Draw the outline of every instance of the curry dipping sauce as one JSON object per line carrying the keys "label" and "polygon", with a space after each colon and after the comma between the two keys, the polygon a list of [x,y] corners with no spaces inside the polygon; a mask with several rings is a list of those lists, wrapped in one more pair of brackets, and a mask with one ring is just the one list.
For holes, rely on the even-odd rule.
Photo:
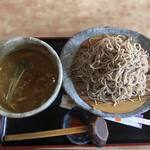
{"label": "curry dipping sauce", "polygon": [[10,112],[19,113],[27,112],[39,107],[49,99],[53,93],[56,87],[58,80],[58,70],[56,65],[49,55],[47,55],[47,52],[41,51],[37,49],[32,48],[24,48],[18,51],[15,51],[5,56],[0,62],[0,105],[1,105]]}

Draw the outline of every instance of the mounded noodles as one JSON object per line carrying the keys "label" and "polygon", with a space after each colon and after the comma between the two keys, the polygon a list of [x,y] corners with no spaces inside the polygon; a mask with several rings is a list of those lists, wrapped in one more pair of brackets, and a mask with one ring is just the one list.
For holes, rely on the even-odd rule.
{"label": "mounded noodles", "polygon": [[[139,43],[132,42],[132,38],[126,38],[122,36],[118,35],[119,36],[111,35],[107,35],[102,38],[97,39],[93,38],[90,39],[86,48],[78,51],[76,55],[78,56],[74,59],[71,72],[77,77],[81,79],[83,83],[81,87],[82,92],[86,92],[89,98],[95,101],[102,101],[106,103],[113,103],[114,106],[120,102],[127,101],[134,101],[130,98],[133,96],[138,96],[139,101],[141,96],[145,95],[146,85],[146,74],[148,71],[148,58],[149,56],[146,50],[143,49]],[[92,41],[94,40],[98,40],[93,44]]]}

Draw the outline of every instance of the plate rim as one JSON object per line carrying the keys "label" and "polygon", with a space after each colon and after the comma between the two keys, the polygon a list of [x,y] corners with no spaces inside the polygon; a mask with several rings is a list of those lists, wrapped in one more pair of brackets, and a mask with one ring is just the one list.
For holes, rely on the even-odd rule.
{"label": "plate rim", "polygon": [[[145,112],[149,110],[150,108],[150,96],[146,101],[146,102],[139,107],[131,111],[124,113],[111,113],[102,111],[93,107],[88,104],[83,100],[80,97],[76,91],[74,86],[72,82],[71,75],[70,77],[69,72],[75,53],[79,48],[82,43],[88,39],[92,37],[100,35],[105,33],[106,34],[115,34],[124,36],[128,37],[129,35],[130,37],[132,36],[136,43],[137,40],[142,46],[145,49],[150,53],[150,39],[144,35],[136,31],[135,31],[128,29],[110,26],[105,26],[107,27],[97,27],[91,28],[84,30],[81,31],[72,36],[67,42],[62,49],[60,57],[62,63],[63,69],[63,83],[62,85],[65,91],[76,104],[83,109],[88,111],[96,115],[104,117],[110,117],[114,118],[117,117],[121,117],[121,118],[134,116]],[[70,51],[71,48],[71,53]],[[66,59],[67,56],[67,61]],[[69,63],[68,61],[69,59]],[[69,64],[69,68],[68,66]]]}

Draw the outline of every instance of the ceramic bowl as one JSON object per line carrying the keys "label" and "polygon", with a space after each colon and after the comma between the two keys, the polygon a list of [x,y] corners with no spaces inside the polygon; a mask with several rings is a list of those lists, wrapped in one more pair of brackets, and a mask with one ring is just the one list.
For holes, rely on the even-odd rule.
{"label": "ceramic bowl", "polygon": [[[66,129],[64,128],[69,128],[73,127],[71,126],[73,124],[72,121],[74,117],[75,117],[83,122],[84,125],[88,126],[89,118],[91,115],[90,113],[84,110],[79,107],[75,107],[69,111],[64,117],[62,127],[62,128]],[[91,141],[89,135],[89,133],[88,132],[84,132],[86,133],[72,134],[66,135],[69,141],[74,144],[79,145],[83,145],[89,143]],[[75,122],[74,123],[73,128],[74,127],[78,124],[80,124]]]}
{"label": "ceramic bowl", "polygon": [[53,48],[49,45],[43,41],[32,37],[18,37],[10,39],[9,39],[5,41],[0,43],[0,60],[6,55],[14,51],[19,50],[19,48],[22,48],[28,46],[32,48],[32,46],[37,46],[39,50],[39,47],[43,50],[47,51],[47,53],[57,65],[58,71],[58,81],[55,89],[53,93],[46,102],[39,107],[35,109],[28,112],[20,113],[14,113],[10,112],[7,110],[2,107],[4,106],[1,106],[0,111],[0,115],[9,117],[14,118],[21,118],[31,116],[36,114],[44,110],[51,105],[56,98],[58,94],[61,87],[63,75],[62,70],[62,65],[60,60],[57,54]]}

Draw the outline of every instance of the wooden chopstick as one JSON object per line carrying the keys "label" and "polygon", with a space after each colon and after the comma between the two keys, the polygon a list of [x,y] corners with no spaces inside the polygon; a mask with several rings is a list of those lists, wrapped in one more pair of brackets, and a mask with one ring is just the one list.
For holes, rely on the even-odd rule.
{"label": "wooden chopstick", "polygon": [[44,131],[29,133],[16,134],[10,135],[6,135],[4,138],[5,141],[10,141],[23,140],[32,139],[41,138],[50,137],[59,136],[71,134],[83,133],[88,131],[88,126],[78,126],[80,127],[75,127],[63,129],[58,129],[54,130]]}

